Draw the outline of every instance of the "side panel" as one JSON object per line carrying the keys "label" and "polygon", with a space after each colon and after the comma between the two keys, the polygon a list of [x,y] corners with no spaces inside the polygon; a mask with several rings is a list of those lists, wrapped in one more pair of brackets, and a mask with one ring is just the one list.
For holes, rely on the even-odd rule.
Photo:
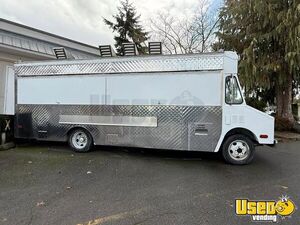
{"label": "side panel", "polygon": [[17,105],[16,127],[19,127],[16,132],[17,137],[24,137],[33,138],[41,140],[67,141],[67,132],[73,127],[84,127],[92,134],[95,144],[108,145],[130,146],[139,147],[180,150],[213,151],[215,148],[220,137],[222,120],[222,110],[221,106],[187,106],[157,105],[153,106],[145,105],[51,105]]}
{"label": "side panel", "polygon": [[107,77],[107,104],[110,105],[186,105],[190,106],[194,105],[201,106],[220,106],[221,104],[222,77],[219,71],[213,72],[187,72],[167,73],[159,74],[155,73],[135,74],[130,74],[118,76],[116,75]]}
{"label": "side panel", "polygon": [[154,73],[132,74],[101,75],[51,76],[40,76],[18,77],[17,90],[17,104],[39,104],[43,105],[47,104],[76,105],[168,105],[221,106],[222,77],[219,70],[213,72],[187,72],[165,73]]}
{"label": "side panel", "polygon": [[214,151],[221,134],[222,116],[221,98],[222,94],[222,78],[220,71],[202,72],[150,73],[101,75],[36,76],[18,77],[18,82],[16,116],[16,137],[55,141],[66,141],[68,131],[74,127],[84,127],[92,134],[95,144],[129,146],[152,148],[203,151]]}
{"label": "side panel", "polygon": [[17,104],[78,104],[82,105],[95,104],[105,104],[105,77],[99,76],[91,76],[88,75],[84,76],[69,76],[37,77],[18,77],[17,90]]}

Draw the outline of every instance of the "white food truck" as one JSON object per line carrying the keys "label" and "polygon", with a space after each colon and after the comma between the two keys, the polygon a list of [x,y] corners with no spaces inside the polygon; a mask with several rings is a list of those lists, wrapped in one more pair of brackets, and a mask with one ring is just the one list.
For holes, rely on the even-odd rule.
{"label": "white food truck", "polygon": [[235,52],[219,52],[213,53],[182,55],[154,55],[123,57],[106,57],[90,60],[59,60],[36,62],[17,63],[11,71],[15,77],[15,106],[13,110],[15,114],[15,138],[22,138],[53,141],[68,141],[70,146],[77,152],[88,152],[93,145],[108,145],[177,150],[217,152],[221,151],[225,161],[234,164],[247,164],[253,160],[255,145],[274,145],[274,118],[247,105],[243,97],[237,75],[237,68],[238,58]]}

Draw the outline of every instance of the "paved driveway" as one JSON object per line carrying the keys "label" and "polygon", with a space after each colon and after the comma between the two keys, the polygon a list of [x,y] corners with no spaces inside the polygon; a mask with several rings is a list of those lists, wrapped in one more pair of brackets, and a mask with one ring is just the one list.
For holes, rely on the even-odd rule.
{"label": "paved driveway", "polygon": [[[61,224],[71,225],[84,224],[96,225],[103,224],[138,224],[142,225],[165,224],[233,224],[250,223],[250,217],[236,216],[234,212],[234,199],[238,197],[253,199],[272,199],[276,200],[282,195],[289,195],[300,208],[300,142],[279,143],[276,148],[262,147],[257,148],[255,161],[249,166],[233,166],[225,164],[218,155],[212,154],[135,149],[113,147],[97,147],[95,151],[87,154],[75,154],[64,145],[48,143],[20,146],[16,149],[0,152],[0,224],[22,225]],[[291,217],[279,221],[283,224],[297,224],[300,220],[299,208]]]}

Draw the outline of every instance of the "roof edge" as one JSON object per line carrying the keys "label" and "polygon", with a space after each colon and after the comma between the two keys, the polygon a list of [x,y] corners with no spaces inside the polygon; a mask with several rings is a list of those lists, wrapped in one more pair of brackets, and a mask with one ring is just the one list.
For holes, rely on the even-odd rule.
{"label": "roof edge", "polygon": [[63,40],[71,42],[87,47],[92,48],[96,50],[98,50],[98,47],[84,43],[74,40],[61,36],[48,32],[35,28],[22,24],[8,20],[1,18],[0,17],[0,22],[8,23],[12,25],[16,26],[33,31],[37,32],[54,37],[55,38],[63,39]]}

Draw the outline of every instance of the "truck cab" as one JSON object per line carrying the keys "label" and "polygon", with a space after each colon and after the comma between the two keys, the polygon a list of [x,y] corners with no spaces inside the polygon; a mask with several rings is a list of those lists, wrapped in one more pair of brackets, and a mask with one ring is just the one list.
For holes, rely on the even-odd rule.
{"label": "truck cab", "polygon": [[221,149],[224,159],[234,164],[245,164],[251,161],[253,157],[255,145],[274,145],[275,142],[274,137],[274,117],[271,116],[252,107],[247,105],[239,82],[237,74],[224,74],[224,86],[223,119],[221,139],[218,144],[216,152]]}

